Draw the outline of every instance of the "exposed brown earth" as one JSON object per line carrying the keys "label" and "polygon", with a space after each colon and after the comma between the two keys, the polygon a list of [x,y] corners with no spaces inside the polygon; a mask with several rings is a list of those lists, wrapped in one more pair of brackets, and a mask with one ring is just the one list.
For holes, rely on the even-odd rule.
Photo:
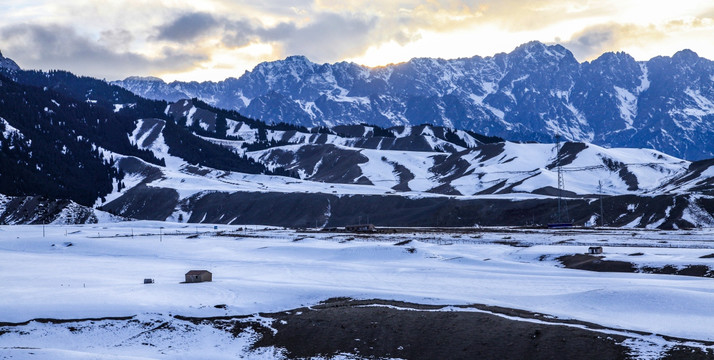
{"label": "exposed brown earth", "polygon": [[[689,265],[679,268],[672,265],[666,265],[661,267],[645,266],[639,268],[630,262],[620,261],[604,260],[604,256],[595,256],[588,254],[575,254],[561,256],[556,258],[567,268],[600,272],[636,272],[656,274],[664,274],[688,276],[709,277],[714,277],[714,271],[706,265]],[[630,256],[637,256],[642,254],[635,253]]]}
{"label": "exposed brown earth", "polygon": [[[283,350],[289,359],[304,359],[314,357],[330,357],[341,354],[367,359],[634,359],[636,355],[622,343],[630,338],[650,334],[606,328],[596,324],[551,317],[522,310],[481,305],[447,307],[438,305],[426,305],[385,300],[356,300],[336,297],[315,306],[274,313],[262,313],[258,315],[273,321],[258,322],[248,315],[207,318],[174,316],[176,321],[212,326],[237,336],[250,329],[259,335],[252,348],[274,347]],[[663,352],[660,359],[714,359],[714,352],[697,347],[681,345],[688,340],[665,337],[675,345]],[[73,331],[83,327],[81,323],[91,323],[102,320],[133,322],[139,323],[134,317],[118,318],[63,320],[47,319],[32,320],[58,326],[66,326],[71,333],[81,337],[84,332]],[[159,322],[148,322],[145,334],[157,331],[179,331],[187,328]],[[0,323],[0,336],[9,332],[21,332],[28,323]],[[693,343],[711,347],[714,343]],[[222,308],[226,305],[215,305]]]}
{"label": "exposed brown earth", "polygon": [[[383,300],[356,300],[339,298],[329,300],[317,306],[259,315],[273,319],[272,330],[258,323],[224,319],[182,318],[197,323],[211,322],[237,335],[250,327],[262,336],[254,345],[255,348],[272,346],[285,349],[290,359],[302,359],[317,356],[329,357],[339,354],[350,354],[369,359],[395,358],[408,359],[632,359],[631,350],[620,344],[629,337],[622,335],[610,334],[608,330],[598,325],[570,320],[553,319],[545,315],[520,310],[478,305],[458,307],[449,312],[442,306],[425,305]],[[662,359],[714,359],[714,353],[686,346],[674,346],[663,355]],[[485,312],[473,312],[474,307]],[[226,321],[232,324],[228,328]],[[540,322],[527,321],[534,319]]]}

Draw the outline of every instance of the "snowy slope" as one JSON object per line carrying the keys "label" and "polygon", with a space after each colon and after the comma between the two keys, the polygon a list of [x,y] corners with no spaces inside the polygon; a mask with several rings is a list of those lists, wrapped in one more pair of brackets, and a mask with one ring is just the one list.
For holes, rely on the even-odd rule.
{"label": "snowy slope", "polygon": [[[597,194],[598,185],[593,179],[603,179],[603,194],[645,193],[663,185],[668,178],[686,173],[689,162],[647,149],[608,149],[593,145],[569,143],[562,148],[560,156],[556,156],[556,144],[522,144],[508,142],[485,144],[473,140],[476,147],[468,150],[451,143],[452,154],[439,151],[443,146],[431,146],[432,151],[386,150],[378,146],[391,138],[377,139],[375,149],[364,148],[353,145],[363,138],[344,137],[332,134],[311,134],[294,132],[287,138],[285,132],[268,130],[266,137],[294,144],[273,147],[263,150],[246,152],[241,146],[252,141],[238,141],[204,138],[246,154],[272,168],[281,167],[298,171],[303,179],[352,184],[363,178],[366,183],[384,189],[393,188],[399,184],[399,172],[404,171],[411,175],[407,183],[409,190],[426,191],[444,184],[454,184],[460,195],[477,195],[492,184],[503,183],[502,187],[519,184],[507,192],[529,192],[549,186],[557,187],[556,162],[560,161],[565,180],[565,190],[579,194]],[[151,150],[157,158],[167,159],[167,169],[178,173],[187,163],[181,159],[171,155],[161,132],[163,122],[158,120],[140,120],[130,139],[142,149]],[[360,169],[353,178],[328,177],[321,172],[333,172],[337,163]],[[446,143],[445,141],[424,133],[409,135],[433,138],[434,143]],[[622,173],[632,174],[636,186],[627,183]],[[315,141],[315,137],[323,137],[326,141]],[[242,123],[246,133],[251,128]],[[439,169],[438,165],[446,165],[446,169]],[[363,193],[375,193],[373,189]]]}
{"label": "snowy slope", "polygon": [[[489,144],[465,151],[448,154],[430,152],[361,149],[344,146],[329,147],[331,156],[338,153],[344,154],[335,161],[353,161],[360,170],[351,182],[356,183],[360,180],[392,189],[400,183],[398,172],[405,170],[412,176],[407,184],[411,190],[426,191],[445,185],[451,185],[456,191],[449,194],[474,195],[489,193],[529,193],[548,187],[557,188],[557,167],[552,166],[556,161],[556,144],[522,144],[505,142],[498,144]],[[565,190],[581,195],[598,193],[598,179],[603,183],[602,193],[611,195],[648,193],[658,188],[672,177],[686,173],[690,163],[652,150],[638,149],[608,149],[593,145],[572,144],[585,147],[563,166]],[[307,146],[289,145],[248,153],[254,158],[274,166],[280,166],[299,171],[307,179],[331,179],[320,174],[321,169],[313,167],[312,154],[325,148],[317,145]],[[687,192],[687,188],[680,188],[676,191]],[[566,159],[567,154],[563,153],[561,157]]]}
{"label": "snowy slope", "polygon": [[[361,183],[393,188],[401,183],[399,172],[405,180],[400,189],[425,191],[445,186],[453,186],[453,194],[474,195],[487,191],[491,193],[530,192],[547,187],[557,187],[556,144],[515,143],[511,142],[484,143],[469,133],[426,125],[415,127],[397,127],[386,129],[388,135],[375,135],[372,127],[359,125],[334,127],[329,133],[314,133],[305,131],[261,130],[255,125],[228,119],[230,125],[225,134],[237,140],[203,137],[207,140],[227,147],[240,154],[246,154],[272,168],[280,167],[297,171],[302,178],[337,183]],[[603,184],[603,194],[645,193],[661,186],[669,179],[686,173],[689,162],[649,149],[607,148],[585,143],[568,143],[563,145],[560,158],[566,186],[565,190],[579,194],[593,194],[598,192],[598,179]],[[186,119],[186,126],[191,126],[197,113],[201,113],[200,126],[210,129],[217,115],[197,107],[185,99],[167,107],[167,114]],[[266,140],[275,142],[266,149],[246,152],[245,146],[259,141],[257,134],[262,131]],[[354,175],[348,178],[324,174],[334,172],[335,163],[340,163],[341,169],[351,165]],[[163,157],[166,150],[156,151],[156,157]],[[492,188],[499,183],[501,188]]]}
{"label": "snowy slope", "polygon": [[[495,224],[478,206],[497,206],[511,225],[552,222],[555,210],[529,210],[555,206],[558,194],[569,198],[573,221],[593,225],[601,216],[596,199],[601,195],[609,196],[608,223],[619,226],[678,228],[713,224],[711,194],[712,177],[709,162],[691,163],[653,150],[616,148],[610,149],[583,143],[544,144],[501,142],[484,143],[466,133],[456,138],[435,127],[395,128],[376,136],[372,127],[357,126],[324,133],[259,128],[259,123],[240,122],[241,132],[252,136],[228,139],[201,135],[201,139],[226,147],[239,156],[245,156],[272,168],[296,174],[295,178],[270,175],[253,175],[198,166],[173,155],[163,136],[165,120],[145,119],[137,122],[129,141],[167,163],[162,167],[113,153],[117,168],[126,174],[128,189],[110,194],[102,209],[128,217],[186,222],[257,223],[299,226],[332,226],[358,220],[359,215],[349,213],[351,207],[371,209],[363,215],[405,225],[432,215],[430,222],[435,225],[445,222],[454,225]],[[197,122],[217,117],[182,101],[183,114],[202,114],[201,118],[185,117]],[[379,213],[397,210],[401,205],[414,209],[402,213],[402,221]],[[508,214],[518,206],[498,201],[525,201],[519,214]],[[562,193],[558,191],[558,163],[563,174],[564,188]],[[306,202],[299,213],[287,210]],[[271,202],[260,201],[260,194],[272,197]],[[249,147],[264,144],[265,149],[253,150]],[[263,133],[263,142],[252,134]],[[268,210],[275,205],[280,211]],[[445,139],[458,139],[456,144]]]}
{"label": "snowy slope", "polygon": [[[214,328],[191,325],[177,320],[172,315],[203,317],[251,314],[282,311],[316,304],[325,299],[339,296],[360,299],[390,299],[429,304],[485,304],[533,311],[563,319],[586,321],[623,331],[641,341],[664,348],[677,344],[677,339],[664,340],[663,335],[709,342],[714,340],[709,321],[713,317],[711,279],[670,275],[593,272],[561,268],[554,259],[558,256],[583,253],[594,243],[605,247],[605,260],[627,260],[639,265],[668,264],[676,267],[695,264],[714,267],[709,244],[710,230],[691,232],[616,231],[571,233],[494,231],[461,235],[441,233],[385,234],[355,239],[352,234],[304,233],[278,229],[267,230],[229,226],[167,224],[156,222],[132,222],[106,226],[48,226],[45,238],[38,226],[0,226],[0,269],[16,274],[5,280],[0,305],[0,322],[22,322],[36,318],[70,319],[137,316],[138,323],[98,320],[90,324],[77,324],[82,331],[68,331],[60,325],[31,322],[16,332],[13,327],[0,327],[0,354],[5,356],[22,355],[24,347],[37,348],[38,354],[73,359],[110,353],[118,356],[156,358],[189,358],[198,354],[178,343],[168,347],[176,338],[203,339],[194,348],[245,356],[251,337],[228,338]],[[205,268],[213,273],[213,283],[181,284],[185,271]],[[141,336],[140,322],[158,325],[168,321],[178,334],[155,332]],[[393,244],[410,239],[409,249]],[[143,285],[143,278],[154,278],[155,284]],[[520,246],[503,245],[505,239]],[[657,334],[639,336],[634,331]],[[643,254],[639,257],[627,256],[636,252]]]}

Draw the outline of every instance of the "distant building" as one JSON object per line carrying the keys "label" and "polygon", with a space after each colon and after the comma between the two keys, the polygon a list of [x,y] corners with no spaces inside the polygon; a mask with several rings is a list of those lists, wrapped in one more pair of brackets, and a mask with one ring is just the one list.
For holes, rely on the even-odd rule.
{"label": "distant building", "polygon": [[590,254],[601,254],[603,253],[603,249],[601,246],[598,246],[594,247],[589,247],[588,252]]}
{"label": "distant building", "polygon": [[185,283],[212,282],[212,273],[206,270],[191,270],[185,274]]}
{"label": "distant building", "polygon": [[377,230],[373,224],[360,224],[358,225],[349,225],[345,227],[346,232],[347,231],[354,232],[373,232]]}
{"label": "distant building", "polygon": [[568,229],[573,227],[573,224],[571,223],[550,223],[546,225],[550,229]]}
{"label": "distant building", "polygon": [[144,280],[144,284],[152,284],[154,283],[154,279],[150,278],[145,278]]}

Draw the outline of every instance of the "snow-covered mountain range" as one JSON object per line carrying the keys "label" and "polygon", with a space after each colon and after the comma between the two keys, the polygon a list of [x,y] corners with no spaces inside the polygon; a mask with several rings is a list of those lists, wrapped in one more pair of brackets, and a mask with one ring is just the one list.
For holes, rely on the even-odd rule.
{"label": "snow-covered mountain range", "polygon": [[[0,131],[0,193],[13,197],[15,205],[36,194],[46,197],[31,208],[13,205],[3,210],[0,219],[18,219],[11,222],[55,222],[60,217],[32,215],[57,199],[70,199],[82,206],[88,215],[94,208],[126,218],[188,222],[331,227],[366,221],[379,225],[422,226],[526,225],[568,220],[580,225],[608,224],[612,226],[678,228],[714,225],[714,164],[712,160],[689,161],[650,149],[604,147],[587,142],[535,143],[515,142],[471,131],[433,125],[403,125],[388,127],[349,124],[310,128],[292,124],[271,124],[245,117],[238,112],[215,107],[197,99],[168,102],[144,99],[118,86],[60,71],[42,72],[4,68],[0,77]],[[558,191],[558,163],[562,169],[564,188]],[[81,221],[91,221],[99,215],[86,216]]]}
{"label": "snow-covered mountain range", "polygon": [[132,77],[114,83],[147,98],[174,101],[185,98],[197,98],[217,107],[236,110],[247,116],[274,123],[283,122],[307,126],[329,126],[364,123],[386,127],[405,125],[431,124],[523,141],[552,141],[553,134],[560,133],[566,140],[592,143],[609,147],[636,147],[651,148],[690,160],[698,160],[714,156],[714,63],[686,49],[670,57],[660,56],[647,61],[637,61],[625,53],[607,53],[590,62],[579,63],[567,48],[530,41],[509,53],[452,60],[419,58],[400,64],[371,68],[352,63],[316,64],[301,56],[293,56],[280,61],[262,63],[239,77],[217,82],[173,82],[168,84],[157,78]]}

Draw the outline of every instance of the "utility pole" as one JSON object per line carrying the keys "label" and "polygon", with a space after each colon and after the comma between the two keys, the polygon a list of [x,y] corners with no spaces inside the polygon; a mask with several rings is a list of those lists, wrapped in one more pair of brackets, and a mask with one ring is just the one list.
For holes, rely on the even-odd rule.
{"label": "utility pole", "polygon": [[558,192],[558,208],[557,212],[558,222],[562,222],[561,211],[562,191],[564,183],[562,175],[562,171],[560,161],[560,134],[555,134],[556,144],[556,168],[557,172]]}
{"label": "utility pole", "polygon": [[602,187],[602,183],[599,179],[598,184],[598,189],[600,200],[600,217],[601,227],[604,227],[604,216],[603,203],[603,199],[602,192],[603,194]]}
{"label": "utility pole", "polygon": [[562,170],[560,152],[561,148],[560,143],[561,136],[558,132],[555,136],[556,142],[556,164],[558,183],[558,222],[562,222],[562,212],[564,208],[566,218],[568,218],[567,221],[570,222],[567,206],[567,202],[563,197],[564,184],[564,180]]}

